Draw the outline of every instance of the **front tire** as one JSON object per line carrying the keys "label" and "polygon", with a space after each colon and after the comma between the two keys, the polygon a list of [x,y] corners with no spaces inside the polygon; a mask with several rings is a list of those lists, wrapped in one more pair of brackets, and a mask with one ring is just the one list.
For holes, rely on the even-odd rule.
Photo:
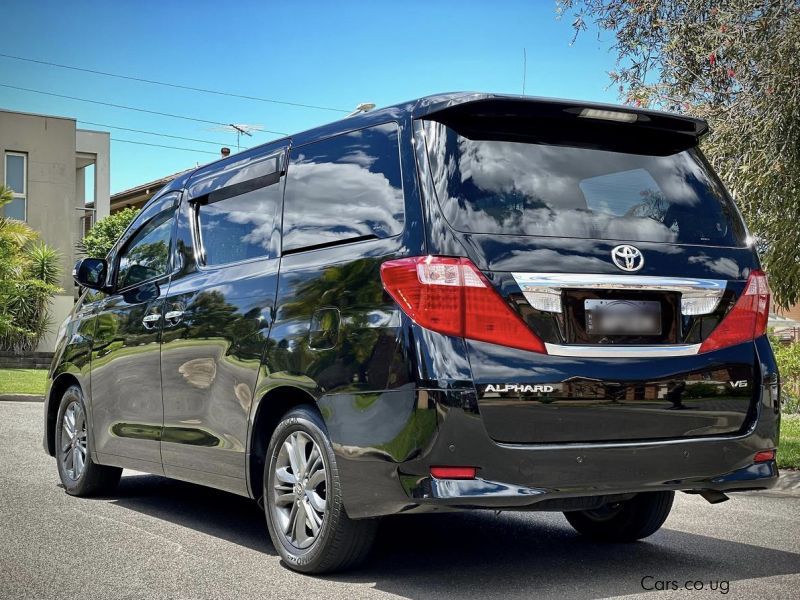
{"label": "front tire", "polygon": [[674,491],[640,493],[626,501],[608,504],[596,510],[564,512],[566,519],[580,534],[598,541],[611,542],[630,542],[650,536],[661,527],[670,513],[674,498]]}
{"label": "front tire", "polygon": [[300,572],[317,574],[338,571],[353,567],[365,559],[371,547],[376,528],[376,520],[353,520],[348,517],[342,502],[342,491],[334,453],[321,418],[311,407],[301,406],[291,410],[282,417],[271,438],[265,463],[264,486],[264,505],[270,536],[277,551],[289,567]]}
{"label": "front tire", "polygon": [[84,399],[80,386],[74,385],[65,391],[61,399],[56,423],[55,440],[56,459],[60,478],[67,493],[76,496],[85,496],[106,495],[115,489],[120,479],[122,469],[98,464],[91,459],[91,438]]}

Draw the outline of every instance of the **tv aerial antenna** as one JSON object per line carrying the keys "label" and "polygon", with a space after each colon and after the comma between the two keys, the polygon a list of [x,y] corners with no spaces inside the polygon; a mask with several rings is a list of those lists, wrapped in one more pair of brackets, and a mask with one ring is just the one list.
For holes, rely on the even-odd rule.
{"label": "tv aerial antenna", "polygon": [[208,129],[211,131],[221,131],[236,134],[236,140],[237,152],[241,149],[240,143],[242,135],[252,137],[253,132],[259,132],[264,130],[264,126],[259,124],[231,123],[231,124],[210,128]]}

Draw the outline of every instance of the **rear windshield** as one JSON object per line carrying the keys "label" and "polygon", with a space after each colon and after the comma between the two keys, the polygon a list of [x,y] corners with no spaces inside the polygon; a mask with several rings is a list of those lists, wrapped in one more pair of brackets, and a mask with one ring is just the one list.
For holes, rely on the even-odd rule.
{"label": "rear windshield", "polygon": [[439,122],[427,121],[426,126],[428,149],[437,195],[447,220],[457,230],[476,233],[542,236],[734,246],[744,245],[745,230],[730,199],[698,151],[694,148],[664,156],[626,153],[585,146],[558,145],[517,140],[468,138]]}

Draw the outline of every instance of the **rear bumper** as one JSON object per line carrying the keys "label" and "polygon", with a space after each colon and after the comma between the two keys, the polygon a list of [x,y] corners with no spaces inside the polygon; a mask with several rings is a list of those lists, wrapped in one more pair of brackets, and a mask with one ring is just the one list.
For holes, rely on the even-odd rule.
{"label": "rear bumper", "polygon": [[447,450],[454,458],[452,464],[477,464],[480,469],[476,480],[440,480],[426,475],[401,477],[409,497],[418,501],[421,508],[444,506],[468,508],[511,508],[548,509],[559,504],[557,500],[606,496],[651,491],[676,490],[696,492],[714,490],[723,492],[771,488],[779,478],[776,462],[753,463],[754,454],[760,450],[776,447],[774,441],[754,431],[739,437],[685,440],[665,442],[613,444],[581,444],[554,446],[530,446],[493,444],[494,448],[483,445],[462,458],[459,452]]}
{"label": "rear bumper", "polygon": [[[328,427],[337,453],[346,509],[353,519],[407,512],[424,512],[478,508],[503,509],[562,510],[572,498],[578,508],[584,500],[649,491],[672,490],[695,492],[710,490],[725,492],[771,488],[779,478],[776,462],[754,463],[755,453],[777,447],[780,417],[778,381],[770,349],[759,347],[761,382],[759,398],[747,430],[743,434],[659,441],[543,444],[503,444],[491,439],[479,414],[475,390],[409,390],[406,402],[396,393],[388,404],[398,407],[395,414],[406,423],[394,429],[400,432],[395,441],[373,445],[362,440],[357,445],[339,438],[337,426]],[[430,466],[478,466],[477,479],[464,481],[435,479],[430,476]],[[427,421],[420,416],[431,411],[437,415],[435,429],[415,425]],[[402,439],[403,453],[386,451],[398,448]]]}
{"label": "rear bumper", "polygon": [[584,489],[580,491],[525,487],[477,478],[469,481],[449,480],[426,478],[410,490],[412,497],[433,500],[433,507],[442,504],[466,508],[511,508],[540,510],[550,510],[554,507],[561,509],[577,505],[566,500],[600,498],[644,491],[677,490],[696,492],[712,490],[727,492],[770,488],[778,479],[777,463],[773,462],[753,464],[716,478],[658,482],[643,488],[641,482],[629,482],[627,486],[618,481],[613,482],[608,486],[601,488]]}

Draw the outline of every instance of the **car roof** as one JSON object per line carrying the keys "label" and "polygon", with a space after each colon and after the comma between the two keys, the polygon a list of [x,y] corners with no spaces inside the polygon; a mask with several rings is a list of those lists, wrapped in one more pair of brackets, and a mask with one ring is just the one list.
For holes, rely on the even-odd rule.
{"label": "car roof", "polygon": [[671,131],[698,139],[707,132],[708,126],[704,120],[672,113],[612,104],[563,99],[476,92],[452,92],[427,96],[347,117],[274,140],[201,166],[176,178],[155,195],[148,204],[167,192],[185,188],[192,181],[218,170],[236,168],[238,163],[244,164],[254,156],[261,155],[272,148],[277,148],[290,144],[298,146],[336,135],[391,121],[400,122],[409,119],[418,119],[460,110],[489,111],[505,113],[516,112],[553,114],[560,111],[576,114],[585,109],[641,115],[645,121],[658,124],[657,128]]}

